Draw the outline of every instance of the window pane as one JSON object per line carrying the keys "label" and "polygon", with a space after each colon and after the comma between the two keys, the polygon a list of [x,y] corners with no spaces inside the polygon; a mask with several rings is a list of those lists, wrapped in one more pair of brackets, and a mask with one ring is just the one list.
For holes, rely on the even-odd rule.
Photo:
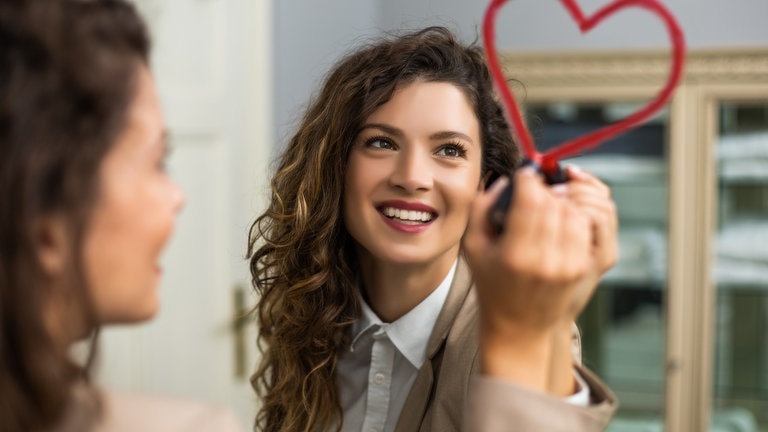
{"label": "window pane", "polygon": [[[581,316],[579,324],[582,331],[584,364],[599,374],[618,396],[621,402],[619,411],[609,428],[610,432],[662,431],[664,423],[664,406],[665,312],[667,220],[667,166],[666,143],[667,113],[663,112],[653,120],[582,155],[565,162],[576,164],[595,174],[611,186],[620,219],[619,243],[621,260],[605,277],[595,296]],[[546,149],[615,121],[640,107],[633,103],[583,104],[560,103],[527,107],[531,131],[540,149]]]}
{"label": "window pane", "polygon": [[[718,228],[716,233],[714,275],[717,292],[716,310],[713,430],[718,426],[723,430],[768,431],[768,325],[767,321],[768,297],[768,103],[722,103],[719,110],[720,130],[716,151],[718,172]],[[740,424],[741,429],[732,429]]]}

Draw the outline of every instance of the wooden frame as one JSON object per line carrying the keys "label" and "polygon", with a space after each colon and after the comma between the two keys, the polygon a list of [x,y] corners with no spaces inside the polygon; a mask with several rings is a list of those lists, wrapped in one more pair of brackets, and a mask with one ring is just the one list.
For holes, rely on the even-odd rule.
{"label": "wooden frame", "polygon": [[[668,264],[666,374],[666,431],[677,432],[709,429],[712,402],[715,288],[710,276],[712,267],[713,235],[716,225],[717,182],[714,150],[717,138],[717,107],[723,101],[768,100],[768,48],[745,48],[688,52],[683,79],[670,104],[669,143],[669,201]],[[515,90],[523,102],[543,103],[563,101],[580,102],[641,101],[651,99],[666,80],[670,60],[667,50],[631,52],[531,53],[502,55],[502,61],[507,75],[523,83],[521,91]]]}

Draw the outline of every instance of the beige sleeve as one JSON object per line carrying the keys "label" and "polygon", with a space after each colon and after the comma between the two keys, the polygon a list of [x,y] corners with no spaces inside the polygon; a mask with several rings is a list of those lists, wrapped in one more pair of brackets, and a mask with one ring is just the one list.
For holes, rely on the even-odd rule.
{"label": "beige sleeve", "polygon": [[551,432],[588,432],[605,430],[618,404],[614,395],[596,376],[581,366],[577,366],[578,371],[589,386],[591,399],[589,406],[583,407],[568,404],[564,399],[531,390],[506,381],[482,375],[473,375],[470,386],[466,418],[464,430],[476,432],[499,432],[503,431],[532,432],[546,431]]}
{"label": "beige sleeve", "polygon": [[127,393],[105,392],[104,397],[104,416],[97,432],[215,432],[244,432],[241,424],[230,410],[198,402],[154,396]]}

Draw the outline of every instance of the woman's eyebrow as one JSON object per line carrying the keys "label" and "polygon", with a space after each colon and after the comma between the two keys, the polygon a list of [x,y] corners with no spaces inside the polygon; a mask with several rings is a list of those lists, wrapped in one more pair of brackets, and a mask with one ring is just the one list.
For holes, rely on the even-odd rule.
{"label": "woman's eyebrow", "polygon": [[473,140],[466,134],[456,131],[441,131],[430,135],[430,140],[442,140],[454,138],[459,138],[468,142],[474,144]]}
{"label": "woman's eyebrow", "polygon": [[[464,140],[474,145],[474,142],[470,136],[461,132],[455,131],[439,131],[429,136],[430,140],[442,140],[456,138]],[[361,130],[372,128],[380,129],[387,134],[399,138],[403,137],[405,135],[403,131],[389,125],[377,123],[364,124]]]}
{"label": "woman's eyebrow", "polygon": [[386,133],[386,134],[391,135],[398,138],[402,138],[405,135],[403,131],[399,129],[389,125],[378,123],[369,123],[362,126],[361,131],[370,128],[374,128],[379,129]]}

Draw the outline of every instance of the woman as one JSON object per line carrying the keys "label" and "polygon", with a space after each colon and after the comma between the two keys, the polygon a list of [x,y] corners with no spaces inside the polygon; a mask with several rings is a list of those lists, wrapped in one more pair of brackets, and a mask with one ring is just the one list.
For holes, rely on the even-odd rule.
{"label": "woman", "polygon": [[485,216],[520,158],[495,100],[481,48],[463,46],[444,28],[429,29],[386,39],[354,51],[333,68],[280,159],[272,184],[272,202],[251,228],[249,253],[255,288],[261,297],[257,309],[264,359],[251,381],[263,400],[256,427],[267,431],[412,431],[495,430],[514,424],[516,430],[578,431],[604,429],[616,404],[612,395],[571,356],[573,322],[591,294],[599,278],[615,261],[615,212],[606,187],[591,175],[570,168],[568,184],[549,189],[531,168],[516,173],[515,199],[502,234],[497,237]]}
{"label": "woman", "polygon": [[121,0],[84,1],[66,0],[15,0],[0,4],[0,420],[1,431],[111,431],[238,430],[229,414],[200,405],[121,394],[102,393],[89,383],[89,368],[71,359],[69,350],[76,341],[95,336],[103,324],[140,322],[151,318],[158,309],[158,285],[162,271],[158,262],[185,197],[163,169],[168,151],[165,128],[148,63],[149,42],[143,24],[132,6]]}

